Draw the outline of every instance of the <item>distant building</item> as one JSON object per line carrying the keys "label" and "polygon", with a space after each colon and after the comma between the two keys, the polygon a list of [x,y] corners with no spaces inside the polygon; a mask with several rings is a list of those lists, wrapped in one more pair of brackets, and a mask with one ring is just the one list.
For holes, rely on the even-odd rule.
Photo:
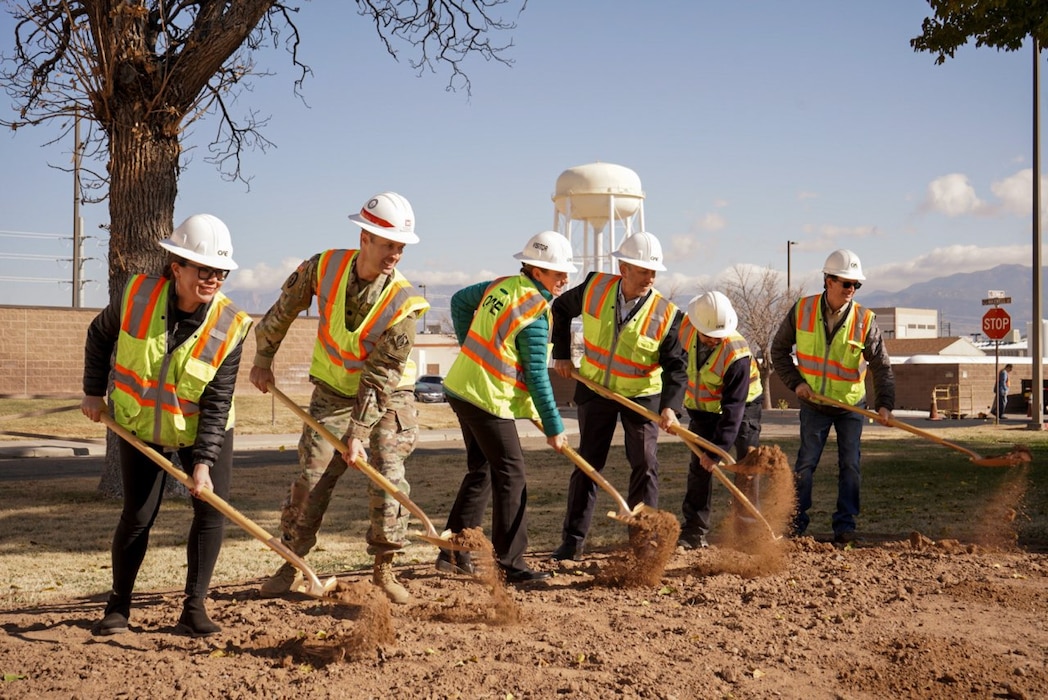
{"label": "distant building", "polygon": [[938,310],[897,307],[870,308],[877,316],[877,324],[882,331],[886,339],[934,338],[939,335]]}

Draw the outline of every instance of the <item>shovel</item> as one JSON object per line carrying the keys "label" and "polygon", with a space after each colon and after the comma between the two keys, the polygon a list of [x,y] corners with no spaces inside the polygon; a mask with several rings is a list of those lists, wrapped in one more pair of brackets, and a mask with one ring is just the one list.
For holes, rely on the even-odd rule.
{"label": "shovel", "polygon": [[[337,580],[334,576],[324,582],[320,581],[316,573],[278,538],[274,537],[223,499],[209,490],[202,490],[198,497],[209,504],[254,537],[261,541],[301,572],[303,579],[301,592],[315,598],[322,598],[336,587]],[[103,412],[100,419],[107,427],[148,457],[165,471],[189,489],[194,488],[194,481],[186,472],[174,466],[168,459],[117,423],[108,414]]]}
{"label": "shovel", "polygon": [[[711,472],[729,491],[748,513],[760,522],[773,540],[781,539],[781,535],[777,535],[761,513],[744,494],[723,472],[718,466],[714,466]],[[571,376],[602,396],[615,401],[644,417],[657,423],[661,419],[658,415],[641,405],[604,387],[581,376],[577,371],[573,370]],[[729,464],[734,464],[735,460],[728,453],[690,431],[678,426],[670,431],[685,441],[692,453],[701,458],[699,446],[707,447],[718,454]]]}
{"label": "shovel", "polygon": [[[644,503],[639,503],[631,510],[626,501],[622,496],[600,472],[591,465],[569,445],[565,445],[561,451],[587,476],[612,497],[618,507],[618,511],[608,511],[608,517],[629,524],[634,524],[641,513],[657,511]],[[532,422],[542,431],[542,424],[533,418]]]}
{"label": "shovel", "polygon": [[[425,533],[414,535],[443,549],[463,551],[469,549],[451,540],[451,532],[446,532],[442,535],[437,532],[431,521],[416,503],[365,460],[359,458],[353,462],[353,466],[362,472],[377,485],[389,494],[418,519],[424,525]],[[321,423],[270,382],[266,386],[275,396],[342,454],[347,450],[347,445],[337,437]]]}
{"label": "shovel", "polygon": [[[1020,446],[1012,452],[999,457],[984,457],[969,449],[946,440],[934,434],[898,420],[889,416],[887,424],[907,431],[936,443],[961,452],[969,456],[970,461],[977,466],[992,467],[1010,467],[1032,462],[1032,455],[1027,448]],[[813,392],[812,398],[819,402],[845,409],[864,416],[872,420],[880,421],[882,416],[878,413],[849,404]]]}

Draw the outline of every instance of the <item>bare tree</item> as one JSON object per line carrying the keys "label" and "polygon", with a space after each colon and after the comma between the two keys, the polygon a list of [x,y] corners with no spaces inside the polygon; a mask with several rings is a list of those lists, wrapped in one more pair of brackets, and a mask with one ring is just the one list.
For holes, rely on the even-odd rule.
{"label": "bare tree", "polygon": [[[265,44],[285,47],[298,71],[296,93],[311,70],[298,60],[299,33],[291,18],[298,10],[275,0],[200,1],[138,0],[7,0],[6,9],[15,20],[13,56],[3,56],[0,83],[19,108],[19,118],[1,124],[15,129],[59,120],[64,137],[77,117],[88,119],[85,154],[99,164],[94,181],[110,202],[109,296],[117,301],[130,274],[159,271],[163,253],[155,243],[171,234],[182,155],[181,140],[185,128],[207,114],[217,115],[219,127],[208,158],[229,178],[247,181],[241,171],[241,149],[271,145],[258,131],[266,122],[252,113],[238,121],[230,110],[234,97],[258,75],[252,55]],[[470,89],[460,64],[470,52],[498,60],[504,47],[491,44],[486,32],[514,28],[495,13],[510,0],[357,0],[359,15],[371,18],[386,50],[396,59],[395,42],[404,41],[422,56],[411,65],[420,70],[439,64],[451,67],[450,89],[458,82]],[[108,494],[120,490],[113,448],[99,489]]]}
{"label": "bare tree", "polygon": [[797,300],[804,295],[803,287],[787,289],[780,273],[770,267],[761,268],[749,265],[736,265],[718,279],[716,288],[729,298],[739,318],[739,331],[750,343],[755,355],[759,359],[761,380],[764,387],[764,408],[771,408],[770,376],[772,371],[770,356],[771,341],[780,324]]}

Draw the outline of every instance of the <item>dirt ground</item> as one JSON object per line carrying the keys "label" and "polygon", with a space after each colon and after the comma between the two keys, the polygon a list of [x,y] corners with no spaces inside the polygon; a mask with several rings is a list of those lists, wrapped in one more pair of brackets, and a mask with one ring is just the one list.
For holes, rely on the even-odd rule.
{"label": "dirt ground", "polygon": [[321,601],[302,596],[273,600],[259,599],[256,580],[215,588],[208,607],[224,631],[215,637],[193,639],[172,634],[181,595],[176,591],[143,595],[136,600],[130,633],[111,637],[90,636],[101,599],[75,600],[1,615],[0,662],[6,675],[0,693],[3,698],[330,698],[495,698],[604,697],[649,698],[1048,698],[1048,563],[1045,556],[933,542],[916,535],[909,540],[841,550],[808,538],[781,542],[781,570],[752,577],[730,572],[747,569],[745,555],[724,547],[674,553],[658,586],[631,588],[600,586],[594,580],[617,554],[601,551],[574,565],[537,564],[557,572],[551,580],[508,590],[508,598],[497,605],[491,588],[473,579],[440,574],[427,564],[403,568],[401,577],[415,598],[408,606],[389,606],[361,574],[340,578],[337,600]]}
{"label": "dirt ground", "polygon": [[[646,547],[636,528],[627,543],[624,524],[622,544],[587,554],[582,562],[548,562],[548,552],[533,552],[532,563],[555,576],[525,587],[507,587],[491,575],[477,579],[438,573],[430,561],[397,567],[413,598],[407,606],[391,606],[362,572],[340,573],[336,591],[323,601],[298,594],[272,601],[258,598],[259,579],[219,585],[212,592],[208,610],[224,631],[212,637],[194,639],[173,634],[182,595],[176,590],[136,595],[129,633],[105,638],[90,635],[104,598],[90,597],[0,612],[1,698],[547,698],[558,697],[689,698],[1048,698],[1048,555],[1017,550],[1007,542],[982,546],[930,539],[916,532],[903,541],[873,541],[841,549],[811,538],[773,540],[759,535],[735,542],[730,527],[710,549],[687,551],[672,547],[646,559],[635,555]],[[769,520],[778,531],[787,510],[772,501]]]}

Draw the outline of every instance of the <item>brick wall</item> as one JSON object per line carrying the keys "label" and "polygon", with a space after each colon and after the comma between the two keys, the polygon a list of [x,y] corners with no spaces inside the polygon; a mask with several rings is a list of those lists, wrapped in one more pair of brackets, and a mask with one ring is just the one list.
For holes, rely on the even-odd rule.
{"label": "brick wall", "polygon": [[[19,397],[40,395],[59,396],[80,396],[84,340],[87,327],[99,310],[50,307],[0,306],[0,396]],[[935,385],[955,385],[960,398],[960,411],[975,414],[988,411],[993,399],[994,363],[904,363],[894,365],[897,385],[897,409],[929,410]],[[277,385],[292,396],[311,393],[308,372],[318,318],[302,316],[294,322],[278,353],[274,367]],[[1022,379],[1031,379],[1031,367],[1026,358],[1002,358],[1000,365],[1014,361],[1008,410],[1016,414],[1026,410],[1026,400],[1021,391]],[[255,392],[248,377],[255,350],[254,336],[252,332],[245,341],[237,392]],[[551,373],[556,401],[563,405],[571,401],[574,384]],[[773,407],[783,398],[795,409],[796,399],[773,374],[770,388]],[[868,380],[871,396],[873,382]]]}
{"label": "brick wall", "polygon": [[[81,396],[84,342],[88,326],[98,313],[99,309],[71,309],[65,308],[0,306],[0,396],[13,397],[38,396]],[[288,394],[298,395],[311,393],[308,372],[317,326],[317,317],[299,317],[292,326],[281,347],[274,365],[277,385]],[[254,334],[250,333],[245,341],[236,392],[257,392],[249,383],[249,374],[255,351]]]}

